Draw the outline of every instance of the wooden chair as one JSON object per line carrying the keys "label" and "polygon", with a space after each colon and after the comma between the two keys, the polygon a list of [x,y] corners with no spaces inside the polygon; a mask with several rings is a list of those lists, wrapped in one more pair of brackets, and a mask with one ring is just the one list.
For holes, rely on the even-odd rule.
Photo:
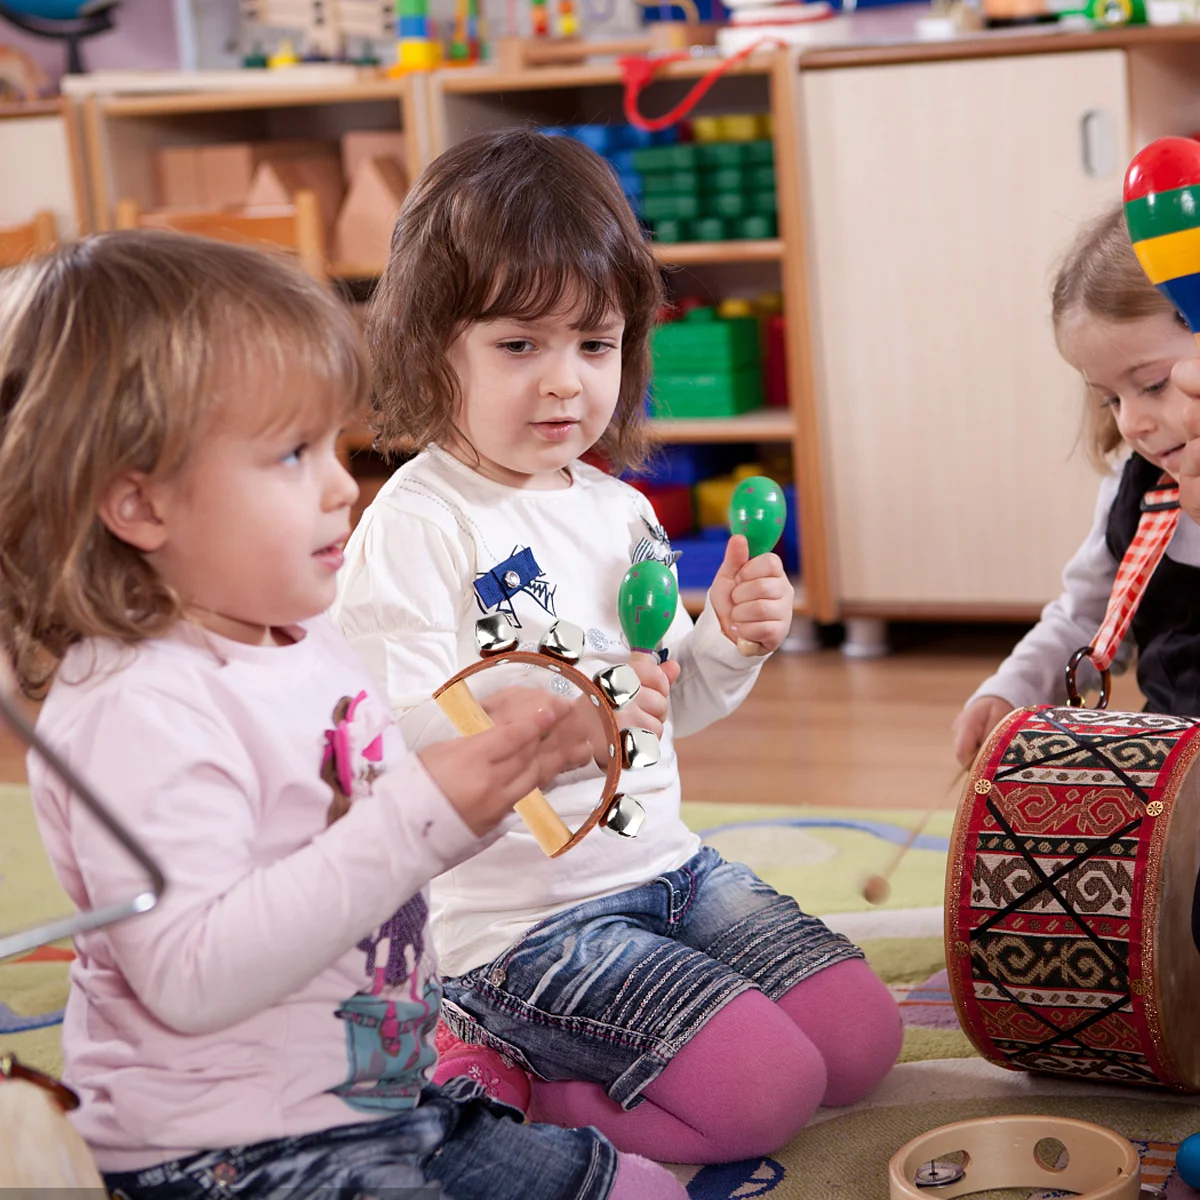
{"label": "wooden chair", "polygon": [[29,223],[0,228],[0,268],[11,267],[30,258],[51,253],[59,247],[59,241],[56,218],[50,210],[40,210]]}
{"label": "wooden chair", "polygon": [[151,228],[169,229],[226,242],[285,250],[295,254],[308,274],[323,282],[328,281],[324,228],[318,201],[315,192],[304,190],[296,192],[293,205],[271,210],[226,210],[166,209],[143,211],[135,199],[122,199],[116,206],[116,225],[118,229]]}

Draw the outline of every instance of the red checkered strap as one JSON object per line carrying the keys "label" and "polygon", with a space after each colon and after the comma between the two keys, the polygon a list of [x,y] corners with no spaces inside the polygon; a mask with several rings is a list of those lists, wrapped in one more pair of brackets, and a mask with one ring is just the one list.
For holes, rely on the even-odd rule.
{"label": "red checkered strap", "polygon": [[1135,534],[1119,565],[1104,619],[1086,655],[1101,673],[1108,670],[1129,627],[1151,576],[1164,553],[1175,531],[1180,515],[1178,483],[1164,474],[1155,487],[1146,493],[1141,502],[1141,514]]}

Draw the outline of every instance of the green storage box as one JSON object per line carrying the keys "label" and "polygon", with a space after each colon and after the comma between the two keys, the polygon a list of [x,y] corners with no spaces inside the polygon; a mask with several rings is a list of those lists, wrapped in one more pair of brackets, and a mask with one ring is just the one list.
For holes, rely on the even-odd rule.
{"label": "green storage box", "polygon": [[717,241],[724,241],[730,236],[727,224],[724,219],[718,216],[707,216],[690,222],[691,236],[693,240],[706,242]]}
{"label": "green storage box", "polygon": [[676,195],[681,194],[690,195],[699,191],[700,177],[697,171],[691,170],[677,170],[673,171],[653,172],[642,174],[642,196]]}
{"label": "green storage box", "polygon": [[774,163],[774,151],[773,142],[769,140],[762,140],[751,142],[743,143],[743,154],[742,161],[748,165],[765,165]]}
{"label": "green storage box", "polygon": [[753,316],[716,320],[713,308],[694,309],[685,319],[656,327],[652,335],[652,350],[655,375],[730,372],[746,367],[757,368],[761,355],[758,321]]}
{"label": "green storage box", "polygon": [[754,191],[761,190],[775,190],[775,171],[773,165],[755,165],[745,167],[743,171],[746,189]]}
{"label": "green storage box", "polygon": [[699,200],[697,196],[693,195],[643,195],[641,205],[642,211],[645,217],[653,222],[662,219],[690,219],[699,215]]}
{"label": "green storage box", "polygon": [[763,406],[762,372],[757,364],[736,371],[681,374],[655,372],[651,385],[651,413],[658,418],[710,418],[731,417]]}
{"label": "green storage box", "polygon": [[671,244],[689,241],[693,236],[690,230],[691,223],[687,221],[673,218],[663,218],[653,222],[654,240],[658,242]]}
{"label": "green storage box", "polygon": [[701,188],[706,192],[734,192],[741,191],[746,185],[746,174],[742,167],[738,166],[714,168],[703,170],[699,176]]}
{"label": "green storage box", "polygon": [[718,192],[706,198],[706,206],[710,207],[712,212],[723,217],[734,218],[745,216],[751,211],[750,198],[745,192]]}
{"label": "green storage box", "polygon": [[695,169],[698,163],[697,146],[691,142],[668,146],[647,147],[635,150],[633,154],[634,168],[641,173]]}
{"label": "green storage box", "polygon": [[777,223],[774,214],[764,214],[749,215],[730,222],[730,236],[735,239],[767,239],[774,238],[777,233]]}
{"label": "green storage box", "polygon": [[751,213],[770,214],[774,215],[777,211],[777,196],[775,190],[772,188],[768,190],[753,192],[747,196],[748,202],[747,212]]}

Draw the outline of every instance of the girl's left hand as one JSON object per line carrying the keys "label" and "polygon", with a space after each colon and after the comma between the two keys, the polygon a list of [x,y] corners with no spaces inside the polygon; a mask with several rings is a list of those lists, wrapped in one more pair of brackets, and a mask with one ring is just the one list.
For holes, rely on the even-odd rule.
{"label": "girl's left hand", "polygon": [[775,553],[765,553],[750,559],[747,539],[741,534],[730,537],[722,565],[709,591],[709,596],[723,632],[731,642],[747,641],[754,644],[756,657],[769,654],[778,648],[789,631],[793,614],[794,590],[784,570],[781,559]]}
{"label": "girl's left hand", "polygon": [[1185,409],[1183,421],[1183,432],[1188,439],[1181,459],[1179,478],[1181,506],[1193,520],[1200,521],[1200,358],[1179,360],[1172,371],[1171,378],[1174,385],[1189,396],[1190,402]]}

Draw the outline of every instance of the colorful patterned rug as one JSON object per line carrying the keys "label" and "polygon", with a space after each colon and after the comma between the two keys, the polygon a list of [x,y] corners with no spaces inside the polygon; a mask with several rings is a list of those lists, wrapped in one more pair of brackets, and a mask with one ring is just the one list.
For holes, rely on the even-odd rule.
{"label": "colorful patterned rug", "polygon": [[[676,1167],[693,1200],[886,1200],[886,1164],[897,1148],[926,1129],[970,1117],[1022,1112],[1074,1117],[1104,1125],[1131,1139],[1142,1154],[1144,1183],[1158,1185],[1165,1200],[1197,1197],[1173,1172],[1175,1149],[1183,1138],[1200,1129],[1200,1108],[1188,1099],[1152,1091],[1098,1086],[1004,1071],[981,1060],[958,1025],[948,990],[941,934],[941,909],[951,813],[937,813],[895,873],[888,902],[873,909],[859,892],[866,877],[885,869],[921,813],[731,805],[684,805],[686,821],[727,857],[748,862],[762,877],[859,943],[900,1004],[907,1030],[899,1064],[873,1097],[847,1110],[821,1110],[811,1126],[771,1157],[713,1167]],[[62,1067],[59,1040],[70,950],[52,946],[0,965],[0,1050],[11,1051],[30,1064],[55,1073]],[[69,911],[67,903],[53,880],[40,847],[25,788],[0,785],[0,931],[12,931]],[[979,1196],[1047,1200],[1051,1194],[1013,1191]]]}

